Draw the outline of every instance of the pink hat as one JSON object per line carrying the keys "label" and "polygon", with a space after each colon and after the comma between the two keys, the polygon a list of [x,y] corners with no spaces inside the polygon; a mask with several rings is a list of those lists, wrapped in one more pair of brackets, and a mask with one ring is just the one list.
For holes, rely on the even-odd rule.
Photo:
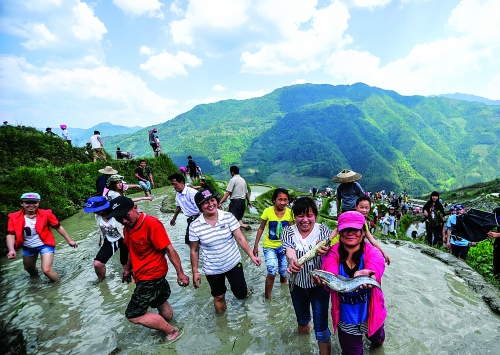
{"label": "pink hat", "polygon": [[68,127],[64,124],[61,124],[60,127],[60,128],[64,130]]}
{"label": "pink hat", "polygon": [[342,213],[338,218],[338,228],[337,226],[338,231],[349,228],[359,229],[361,230],[365,224],[365,218],[361,213],[354,211],[349,211]]}

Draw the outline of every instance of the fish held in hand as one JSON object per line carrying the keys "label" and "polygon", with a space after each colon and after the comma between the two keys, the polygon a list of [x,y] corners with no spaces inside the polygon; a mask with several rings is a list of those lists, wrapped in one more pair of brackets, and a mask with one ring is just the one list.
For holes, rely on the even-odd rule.
{"label": "fish held in hand", "polygon": [[326,283],[326,287],[334,291],[345,293],[352,292],[360,288],[361,285],[367,284],[381,289],[381,285],[374,279],[368,276],[357,276],[353,278],[348,278],[325,271],[321,270],[314,270],[310,272],[310,276],[317,276],[322,281]]}
{"label": "fish held in hand", "polygon": [[[331,238],[330,237],[325,239],[318,242],[310,251],[305,254],[300,258],[297,261],[298,264],[301,265],[311,260],[317,256],[317,253],[320,248],[324,246],[328,246],[331,242]],[[290,291],[293,291],[295,281],[297,274],[298,273],[293,273],[290,278]]]}

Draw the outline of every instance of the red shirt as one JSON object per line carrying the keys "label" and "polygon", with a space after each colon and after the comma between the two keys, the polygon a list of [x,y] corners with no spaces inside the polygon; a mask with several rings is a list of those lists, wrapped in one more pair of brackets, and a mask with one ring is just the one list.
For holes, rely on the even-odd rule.
{"label": "red shirt", "polygon": [[[60,224],[56,217],[50,209],[38,209],[36,215],[36,221],[35,228],[44,245],[55,247],[56,243],[53,235],[49,227],[55,228],[59,228]],[[24,212],[23,210],[8,214],[9,219],[8,221],[7,234],[11,234],[15,235],[15,248],[17,249],[21,247],[24,241],[23,236],[23,229],[25,225]]]}
{"label": "red shirt", "polygon": [[165,250],[171,243],[163,224],[156,218],[143,213],[141,213],[136,224],[132,229],[124,228],[124,241],[128,248],[134,276],[135,283],[140,281],[160,279],[166,275],[168,270],[168,266],[165,254]]}

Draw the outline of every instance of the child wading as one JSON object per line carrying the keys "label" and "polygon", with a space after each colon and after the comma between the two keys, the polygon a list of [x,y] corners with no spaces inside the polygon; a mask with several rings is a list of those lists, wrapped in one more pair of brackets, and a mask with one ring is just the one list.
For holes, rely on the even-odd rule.
{"label": "child wading", "polygon": [[265,298],[270,300],[275,278],[277,273],[280,273],[280,283],[287,283],[287,272],[288,264],[286,258],[285,250],[283,247],[280,236],[282,230],[286,227],[293,224],[293,214],[291,210],[287,205],[289,200],[289,194],[287,190],[282,188],[277,188],[274,192],[272,200],[273,206],[266,208],[261,216],[262,221],[257,232],[253,252],[256,257],[258,256],[258,245],[263,232],[266,230],[263,242],[263,250],[267,271],[267,275],[265,283]]}

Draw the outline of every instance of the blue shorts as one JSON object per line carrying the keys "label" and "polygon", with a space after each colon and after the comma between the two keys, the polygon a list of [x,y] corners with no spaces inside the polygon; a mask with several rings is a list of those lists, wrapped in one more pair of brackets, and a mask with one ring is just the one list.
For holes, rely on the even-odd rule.
{"label": "blue shorts", "polygon": [[141,181],[138,182],[139,184],[145,192],[151,192],[151,186],[150,181],[145,181],[147,182]]}
{"label": "blue shorts", "polygon": [[279,272],[280,276],[287,277],[287,271],[288,263],[286,259],[285,249],[281,247],[276,248],[263,248],[263,251],[268,275],[275,275]]}
{"label": "blue shorts", "polygon": [[23,246],[22,255],[23,256],[31,257],[34,256],[38,256],[38,254],[42,254],[50,253],[55,254],[55,247],[50,246],[46,245],[42,245],[42,246],[31,248],[33,247],[29,247]]}

